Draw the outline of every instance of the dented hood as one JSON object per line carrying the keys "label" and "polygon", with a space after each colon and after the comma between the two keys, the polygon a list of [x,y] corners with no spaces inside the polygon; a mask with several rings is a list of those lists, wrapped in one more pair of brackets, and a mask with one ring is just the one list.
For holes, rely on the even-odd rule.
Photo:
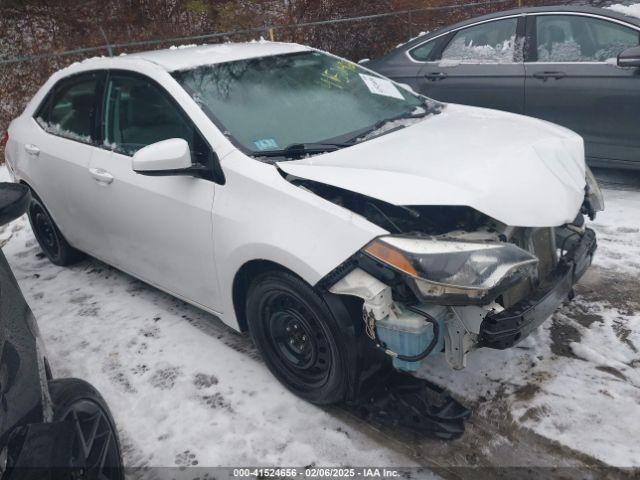
{"label": "dented hood", "polygon": [[471,207],[510,226],[557,226],[574,220],[584,200],[585,177],[584,144],[580,136],[562,127],[528,117],[485,109],[448,104],[441,114],[428,117],[408,127],[338,151],[294,161],[279,162],[277,166],[287,174],[352,191],[396,205],[443,205]]}

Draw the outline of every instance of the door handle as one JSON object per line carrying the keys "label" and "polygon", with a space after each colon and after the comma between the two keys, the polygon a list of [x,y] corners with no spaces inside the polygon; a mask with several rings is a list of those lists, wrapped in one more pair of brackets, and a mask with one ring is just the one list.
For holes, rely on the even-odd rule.
{"label": "door handle", "polygon": [[433,81],[439,81],[444,79],[448,77],[448,74],[443,72],[429,72],[424,75],[428,80]]}
{"label": "door handle", "polygon": [[99,168],[90,168],[89,170],[91,175],[97,182],[105,184],[109,184],[113,182],[114,178],[110,173],[103,169]]}
{"label": "door handle", "polygon": [[40,150],[36,145],[30,144],[25,144],[24,147],[25,151],[30,155],[38,156],[40,152]]}
{"label": "door handle", "polygon": [[545,81],[549,79],[550,78],[556,79],[556,80],[564,78],[567,75],[563,72],[551,71],[546,71],[544,72],[537,72],[533,74],[533,77]]}

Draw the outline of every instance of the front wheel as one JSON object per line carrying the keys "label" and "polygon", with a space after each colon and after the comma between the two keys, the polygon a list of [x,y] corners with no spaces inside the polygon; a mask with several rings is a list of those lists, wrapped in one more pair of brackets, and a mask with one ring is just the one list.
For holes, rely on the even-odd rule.
{"label": "front wheel", "polygon": [[292,392],[310,402],[321,405],[339,402],[346,397],[350,369],[356,367],[348,361],[346,340],[328,306],[314,289],[296,276],[286,272],[272,271],[257,276],[250,286],[246,303],[247,318],[251,335],[271,372]]}
{"label": "front wheel", "polygon": [[81,252],[72,247],[63,236],[42,202],[34,193],[28,211],[28,215],[31,226],[35,236],[42,250],[52,263],[61,266],[71,265],[81,260],[84,256]]}
{"label": "front wheel", "polygon": [[49,390],[53,405],[54,421],[68,422],[72,423],[73,438],[71,442],[71,451],[65,455],[65,463],[59,478],[70,479],[85,479],[124,480],[124,473],[118,436],[114,421],[104,400],[94,387],[82,380],[76,379],[58,379],[49,382]]}

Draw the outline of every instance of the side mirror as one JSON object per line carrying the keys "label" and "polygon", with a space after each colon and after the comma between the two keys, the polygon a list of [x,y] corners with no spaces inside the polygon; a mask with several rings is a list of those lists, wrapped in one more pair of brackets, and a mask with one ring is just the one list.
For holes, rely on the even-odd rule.
{"label": "side mirror", "polygon": [[184,139],[174,138],[155,143],[142,148],[133,155],[132,167],[135,172],[143,175],[154,176],[173,176],[178,175],[199,176],[208,169],[203,166],[192,163],[190,149],[188,143]]}
{"label": "side mirror", "polygon": [[6,183],[4,182],[0,184],[0,225],[6,224],[20,217],[26,212],[31,200],[31,194],[29,188],[22,184],[12,183]]}
{"label": "side mirror", "polygon": [[617,61],[618,66],[623,67],[640,67],[640,46],[636,46],[628,49],[619,54]]}

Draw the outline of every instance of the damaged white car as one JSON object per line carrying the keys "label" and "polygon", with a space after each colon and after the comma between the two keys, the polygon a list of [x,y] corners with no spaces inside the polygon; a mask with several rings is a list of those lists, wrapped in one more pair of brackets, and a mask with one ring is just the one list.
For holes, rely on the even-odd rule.
{"label": "damaged white car", "polygon": [[527,117],[433,101],[353,63],[302,45],[261,42],[164,50],[81,62],[54,74],[10,127],[5,139],[7,163],[16,181],[29,185],[34,195],[28,214],[39,245],[54,264],[68,265],[88,254],[216,315],[235,330],[249,331],[273,374],[293,392],[314,403],[325,404],[353,397],[359,386],[392,363],[399,370],[414,371],[433,356],[443,354],[454,369],[464,368],[467,354],[478,347],[503,349],[512,346],[538,327],[572,291],[572,286],[590,264],[596,247],[595,235],[584,222],[604,205],[598,186],[585,164],[582,138],[566,129]]}

